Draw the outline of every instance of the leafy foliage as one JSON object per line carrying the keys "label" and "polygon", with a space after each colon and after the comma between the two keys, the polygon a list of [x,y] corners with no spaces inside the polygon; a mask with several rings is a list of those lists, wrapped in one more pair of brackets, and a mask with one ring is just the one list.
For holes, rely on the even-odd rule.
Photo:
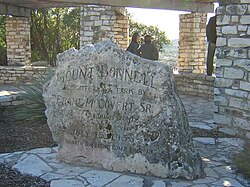
{"label": "leafy foliage", "polygon": [[80,42],[80,8],[51,8],[49,9],[45,9],[33,10],[31,14],[31,33],[32,61],[42,60],[49,61],[51,65],[55,65],[56,57],[57,54],[66,50],[72,47],[79,48]]}
{"label": "leafy foliage", "polygon": [[250,156],[250,141],[246,140],[246,142],[243,148],[243,151],[235,155],[234,160],[234,162],[236,166],[241,173],[245,175],[245,177],[250,178],[250,164],[249,160]]}
{"label": "leafy foliage", "polygon": [[46,123],[46,119],[45,112],[46,108],[45,103],[44,103],[42,94],[43,92],[43,85],[51,79],[54,74],[54,72],[52,69],[48,69],[46,74],[44,75],[40,75],[30,84],[22,84],[18,86],[23,92],[22,92],[21,96],[26,102],[23,107],[18,107],[15,114],[16,120],[24,121],[28,120],[32,120],[41,122],[42,123]]}
{"label": "leafy foliage", "polygon": [[0,55],[1,53],[0,58],[0,65],[6,65],[7,63],[7,59],[6,55],[7,57],[6,48],[6,37],[5,22],[5,16],[0,16]]}
{"label": "leafy foliage", "polygon": [[[132,38],[133,33],[138,32],[141,36],[150,35],[154,38],[154,40],[153,42],[157,49],[162,52],[164,48],[164,46],[171,43],[171,42],[167,37],[165,32],[160,30],[158,27],[154,26],[148,26],[144,24],[140,23],[137,22],[132,19],[130,15],[129,24],[129,34]],[[141,39],[143,43],[143,36]]]}
{"label": "leafy foliage", "polygon": [[[56,57],[57,54],[66,50],[72,47],[79,48],[80,44],[80,8],[71,8],[51,8],[45,9],[33,10],[31,14],[31,43],[32,61],[37,61],[42,60],[50,62],[51,65],[55,65]],[[154,26],[149,26],[134,21],[130,18],[130,31],[129,29],[130,36],[135,32],[139,32],[143,36],[147,34],[151,35],[155,39],[154,43],[159,51],[162,51],[165,45],[170,43],[170,40],[166,37],[165,32]],[[0,53],[2,54],[0,57],[0,64],[6,64],[6,44],[5,21],[5,17],[0,15]]]}

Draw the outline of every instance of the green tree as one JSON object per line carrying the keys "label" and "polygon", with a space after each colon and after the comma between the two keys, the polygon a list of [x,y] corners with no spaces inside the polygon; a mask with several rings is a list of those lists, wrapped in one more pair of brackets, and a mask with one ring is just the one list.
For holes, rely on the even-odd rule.
{"label": "green tree", "polygon": [[6,50],[6,36],[5,21],[6,17],[4,16],[0,16],[0,55],[1,53],[0,58],[0,65],[6,65],[7,63],[7,59],[6,55],[7,57]]}
{"label": "green tree", "polygon": [[32,61],[43,60],[49,61],[53,65],[55,65],[56,57],[57,54],[66,50],[72,47],[79,48],[80,40],[80,8],[51,8],[48,9],[33,10],[31,14],[31,37],[32,57]]}
{"label": "green tree", "polygon": [[[164,46],[168,44],[171,44],[171,42],[167,37],[165,31],[161,31],[158,27],[154,26],[150,26],[140,23],[137,22],[132,19],[130,15],[129,24],[129,33],[130,37],[136,32],[140,34],[141,36],[150,35],[154,38],[154,40],[153,42],[157,49],[161,52],[164,50]],[[142,40],[141,38],[142,42],[143,42],[143,37]]]}

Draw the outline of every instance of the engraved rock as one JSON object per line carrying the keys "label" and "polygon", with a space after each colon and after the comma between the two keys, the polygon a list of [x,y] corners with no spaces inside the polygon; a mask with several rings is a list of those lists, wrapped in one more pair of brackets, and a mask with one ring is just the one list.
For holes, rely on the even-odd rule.
{"label": "engraved rock", "polygon": [[47,109],[46,111],[47,121],[54,139],[59,145],[58,157],[67,162],[102,168],[117,171],[125,171],[160,177],[168,177],[172,178],[183,177],[187,179],[193,179],[203,175],[203,168],[201,158],[194,150],[186,113],[180,98],[175,94],[172,72],[171,68],[165,64],[140,58],[120,48],[109,41],[105,41],[92,46],[86,46],[79,50],[71,49],[59,55],[57,61],[58,66],[54,76],[45,86],[43,95]]}

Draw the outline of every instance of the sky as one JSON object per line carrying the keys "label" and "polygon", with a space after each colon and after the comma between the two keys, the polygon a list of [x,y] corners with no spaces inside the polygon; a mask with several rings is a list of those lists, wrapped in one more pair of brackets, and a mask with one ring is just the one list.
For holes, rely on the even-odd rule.
{"label": "sky", "polygon": [[[158,26],[161,30],[165,31],[168,38],[173,39],[178,39],[179,37],[179,14],[185,14],[190,12],[174,11],[167,10],[153,9],[131,8],[127,8],[128,12],[132,15],[133,19],[141,23],[148,25]],[[209,13],[208,17],[210,17],[214,15],[214,14]]]}

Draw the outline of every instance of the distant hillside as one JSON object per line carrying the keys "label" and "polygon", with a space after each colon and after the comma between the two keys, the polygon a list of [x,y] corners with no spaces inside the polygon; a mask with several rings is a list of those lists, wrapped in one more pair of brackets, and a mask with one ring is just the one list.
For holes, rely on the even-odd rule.
{"label": "distant hillside", "polygon": [[176,66],[178,61],[178,39],[174,39],[176,40],[172,40],[172,44],[168,45],[167,44],[164,48],[164,52],[160,53],[160,61],[161,61],[168,64],[172,66]]}

